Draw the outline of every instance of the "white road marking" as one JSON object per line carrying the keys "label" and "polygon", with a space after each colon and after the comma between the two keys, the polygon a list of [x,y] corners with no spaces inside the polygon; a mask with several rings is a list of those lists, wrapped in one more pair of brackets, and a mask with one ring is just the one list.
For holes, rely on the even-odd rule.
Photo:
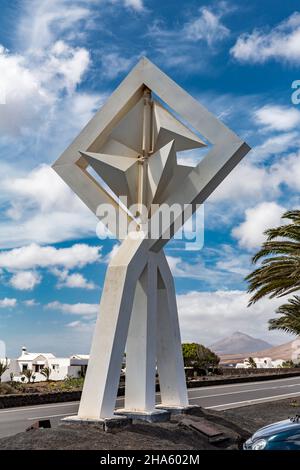
{"label": "white road marking", "polygon": [[197,397],[191,397],[189,398],[190,400],[207,398],[211,398],[221,396],[231,395],[243,393],[253,392],[257,391],[272,390],[277,390],[281,388],[285,388],[298,387],[300,386],[300,384],[292,384],[290,385],[282,385],[278,387],[262,388],[251,389],[247,390],[243,390],[239,391],[222,393],[218,394],[204,395]]}
{"label": "white road marking", "polygon": [[[275,395],[266,397],[253,399],[249,400],[234,402],[223,404],[211,406],[207,406],[204,408],[211,409],[215,409],[219,408],[228,409],[232,408],[237,407],[237,405],[245,406],[261,402],[262,401],[274,401],[279,400],[283,398],[290,397],[295,397],[299,396],[300,392],[292,393],[279,395]],[[44,416],[32,418],[27,418],[27,420],[34,420],[64,416],[71,415],[69,416],[76,415],[76,413],[63,413],[65,414],[60,414],[48,416]],[[212,395],[208,396],[205,396],[189,398],[191,400],[195,399],[208,398],[212,396]],[[221,396],[224,394],[214,395],[215,396]],[[236,393],[242,393],[240,392],[233,392]],[[225,395],[231,394],[230,392]],[[261,389],[256,389],[259,390]]]}
{"label": "white road marking", "polygon": [[26,419],[30,421],[37,420],[39,420],[49,418],[51,418],[65,416],[71,416],[76,415],[76,413],[72,413],[68,414],[69,413],[65,413],[63,414],[59,414],[48,416],[44,416],[29,418]]}
{"label": "white road marking", "polygon": [[275,382],[279,383],[281,381],[285,381],[296,380],[296,379],[300,380],[300,374],[299,376],[284,378],[268,380],[256,381],[252,382],[248,382],[231,384],[224,385],[220,384],[221,385],[207,386],[197,387],[193,388],[189,388],[188,391],[192,391],[194,390],[196,391],[200,389],[204,389],[225,388],[230,388],[238,386],[248,386],[266,383],[271,383]]}
{"label": "white road marking", "polygon": [[[0,410],[0,415],[6,413],[16,413],[19,411],[23,411],[38,410],[50,408],[65,407],[79,404],[79,401],[75,401],[73,402],[53,403],[49,404],[24,407],[18,407],[2,410]],[[238,387],[246,387],[251,385],[262,384],[262,381],[257,381],[255,382],[239,383],[224,385],[220,385],[197,387],[188,389],[188,393],[197,392],[204,390],[209,390]],[[207,398],[215,396],[220,396],[230,394],[242,393],[261,390],[265,390],[277,388],[296,386],[300,384],[295,384],[293,385],[281,385],[277,387],[260,388],[253,390],[254,389],[241,390],[234,392],[222,393],[213,395],[209,395],[198,397],[189,396],[190,400],[196,399]],[[298,379],[299,381],[300,376],[296,376],[298,377],[293,377],[277,379],[273,379],[266,382],[269,384],[272,383],[279,383],[282,381],[289,381]],[[123,397],[119,397],[116,402],[121,401],[125,398]],[[216,405],[217,407],[226,405]],[[156,395],[160,395],[157,392]]]}
{"label": "white road marking", "polygon": [[31,407],[17,407],[5,410],[0,410],[0,414],[6,413],[10,413],[20,411],[24,411],[31,410],[48,408],[55,407],[60,407],[65,406],[74,405],[79,403],[79,401],[75,401],[77,402],[72,402],[54,403],[46,405],[38,405]]}
{"label": "white road marking", "polygon": [[219,408],[228,409],[233,408],[238,406],[236,405],[243,406],[251,405],[253,404],[265,401],[275,401],[283,399],[281,398],[293,397],[297,397],[299,396],[299,392],[297,393],[293,393],[278,395],[255,399],[236,402],[229,403],[225,404],[210,406],[204,408],[211,409],[215,409]]}

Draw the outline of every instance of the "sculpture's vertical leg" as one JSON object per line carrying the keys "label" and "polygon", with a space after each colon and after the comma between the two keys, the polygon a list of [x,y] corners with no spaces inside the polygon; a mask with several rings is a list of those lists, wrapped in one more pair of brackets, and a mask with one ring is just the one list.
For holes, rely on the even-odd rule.
{"label": "sculpture's vertical leg", "polygon": [[135,241],[126,238],[109,265],[106,276],[100,306],[100,310],[95,328],[90,357],[79,409],[78,417],[82,419],[88,418],[93,419],[105,418],[113,416],[117,394],[121,368],[134,296],[137,281],[147,262],[148,256],[147,242],[139,240]]}
{"label": "sculpture's vertical leg", "polygon": [[156,357],[156,323],[157,301],[157,274],[156,255],[149,253],[148,263],[141,276],[137,284],[130,323],[126,349],[126,377],[125,400],[125,410],[132,411],[136,411],[149,413],[155,411],[155,379]]}
{"label": "sculpture's vertical leg", "polygon": [[179,325],[175,290],[173,277],[163,251],[159,252],[158,271],[158,300],[157,323],[157,363],[159,375],[161,396],[162,405],[178,407],[184,407],[188,406],[188,399],[182,352],[180,332]]}

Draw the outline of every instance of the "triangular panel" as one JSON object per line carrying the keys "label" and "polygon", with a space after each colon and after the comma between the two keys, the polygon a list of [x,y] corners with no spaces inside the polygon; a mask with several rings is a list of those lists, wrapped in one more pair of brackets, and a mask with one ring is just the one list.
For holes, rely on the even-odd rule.
{"label": "triangular panel", "polygon": [[175,140],[175,150],[180,151],[203,147],[206,145],[198,136],[185,126],[157,102],[154,102],[154,112],[155,122],[154,126],[155,138],[155,145],[154,149],[155,151],[167,144],[171,140],[169,139]]}
{"label": "triangular panel", "polygon": [[132,149],[136,152],[142,153],[142,146],[143,124],[143,120],[144,102],[143,97],[121,120],[114,129],[109,137]]}

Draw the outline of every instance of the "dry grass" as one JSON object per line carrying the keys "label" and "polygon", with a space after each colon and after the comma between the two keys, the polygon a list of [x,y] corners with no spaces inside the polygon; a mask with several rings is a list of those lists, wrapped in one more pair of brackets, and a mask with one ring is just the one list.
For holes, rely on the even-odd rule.
{"label": "dry grass", "polygon": [[64,391],[78,391],[82,390],[83,382],[83,378],[72,378],[61,381],[54,381],[31,383],[22,383],[18,382],[8,383],[0,383],[0,395],[14,394],[27,393],[44,393]]}
{"label": "dry grass", "polygon": [[20,392],[16,391],[15,387],[14,387],[7,383],[0,383],[0,395],[4,395],[18,393]]}

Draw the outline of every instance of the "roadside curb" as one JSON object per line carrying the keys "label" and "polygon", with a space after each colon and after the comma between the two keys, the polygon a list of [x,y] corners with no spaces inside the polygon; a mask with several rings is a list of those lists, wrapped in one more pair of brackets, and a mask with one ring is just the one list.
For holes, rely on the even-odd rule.
{"label": "roadside curb", "polygon": [[299,372],[290,372],[279,374],[273,374],[265,375],[267,374],[255,375],[255,374],[247,376],[239,377],[230,377],[222,379],[204,380],[197,380],[188,382],[187,385],[188,388],[194,388],[210,386],[223,385],[239,383],[255,382],[273,380],[300,376],[300,369]]}
{"label": "roadside curb", "polygon": [[[78,401],[79,401],[81,396],[81,391],[65,391],[61,392],[32,393],[4,395],[0,396],[0,409],[37,405]],[[191,389],[196,388],[232,384],[263,381],[273,380],[300,376],[300,371],[298,372],[288,372],[283,374],[255,375],[240,377],[233,377],[221,379],[196,380],[187,382],[187,387]],[[124,396],[125,387],[119,387],[118,392],[118,396],[120,397]],[[159,383],[156,386],[156,391],[159,392]]]}

